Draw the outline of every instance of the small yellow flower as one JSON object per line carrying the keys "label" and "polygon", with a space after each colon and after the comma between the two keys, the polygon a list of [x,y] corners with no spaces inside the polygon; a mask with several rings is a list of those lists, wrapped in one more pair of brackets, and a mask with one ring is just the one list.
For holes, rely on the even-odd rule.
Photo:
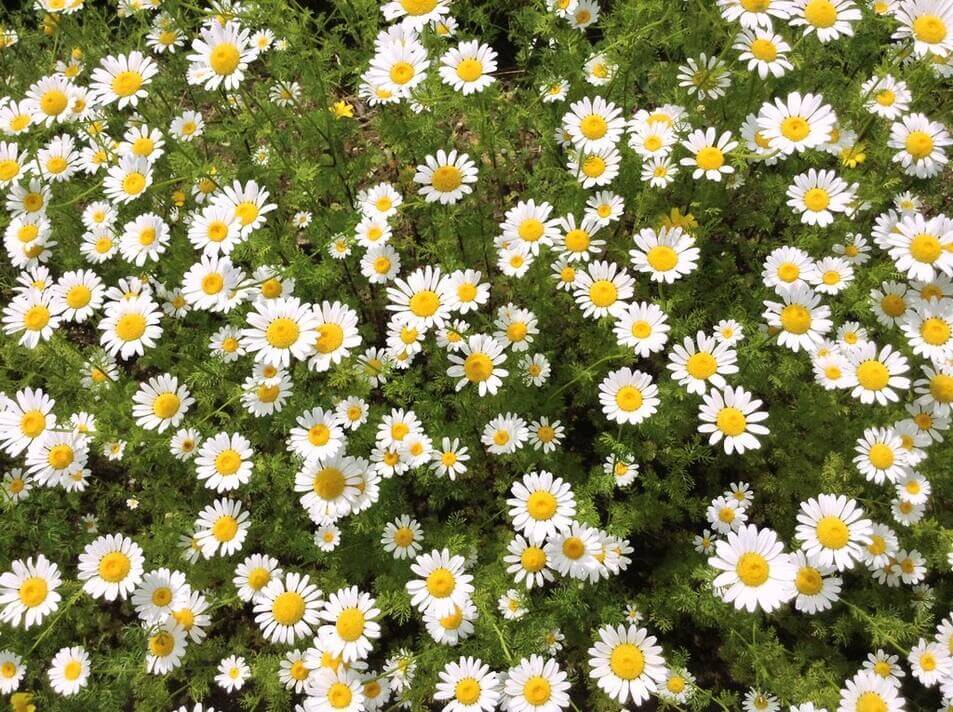
{"label": "small yellow flower", "polygon": [[857,145],[843,148],[840,153],[842,164],[847,167],[853,168],[865,161],[866,157],[863,144],[859,143]]}
{"label": "small yellow flower", "polygon": [[51,36],[54,34],[58,27],[59,19],[56,15],[47,14],[43,19],[42,26],[43,31],[46,35]]}
{"label": "small yellow flower", "polygon": [[77,46],[71,49],[71,55],[72,59],[77,61],[83,58],[84,54],[83,49]]}
{"label": "small yellow flower", "polygon": [[36,706],[32,704],[33,694],[28,692],[17,692],[11,696],[10,700],[12,712],[35,712]]}
{"label": "small yellow flower", "polygon": [[181,207],[185,204],[186,198],[185,191],[177,190],[172,193],[171,199],[176,207]]}
{"label": "small yellow flower", "polygon": [[353,106],[345,101],[341,100],[336,102],[331,108],[331,110],[334,114],[336,118],[353,118]]}
{"label": "small yellow flower", "polygon": [[670,229],[675,227],[679,227],[687,233],[692,233],[694,229],[698,227],[698,223],[694,216],[690,212],[683,215],[678,208],[672,208],[668,215],[663,216],[662,221],[662,225]]}

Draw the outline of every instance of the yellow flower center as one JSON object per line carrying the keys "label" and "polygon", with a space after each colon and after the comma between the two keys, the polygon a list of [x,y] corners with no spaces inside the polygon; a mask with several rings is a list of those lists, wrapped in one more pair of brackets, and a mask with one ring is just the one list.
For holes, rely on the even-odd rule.
{"label": "yellow flower center", "polygon": [[313,489],[316,494],[323,499],[329,501],[338,497],[344,492],[346,484],[346,480],[343,473],[340,469],[333,467],[325,467],[315,475],[313,483]]}
{"label": "yellow flower center", "polygon": [[755,552],[747,552],[740,557],[736,565],[736,572],[740,580],[747,586],[756,587],[762,585],[768,580],[769,572],[769,566],[767,561],[762,555]]}
{"label": "yellow flower center", "polygon": [[610,280],[597,280],[590,286],[589,295],[591,300],[595,306],[603,308],[610,306],[616,302],[618,294],[615,286]]}
{"label": "yellow flower center", "polygon": [[795,142],[801,141],[808,136],[810,129],[808,122],[802,117],[798,116],[791,116],[784,119],[781,124],[781,132],[784,137]]}
{"label": "yellow flower center", "polygon": [[401,6],[408,15],[415,16],[425,15],[433,11],[437,5],[437,0],[399,0]]}
{"label": "yellow flower center", "polygon": [[391,81],[396,84],[403,85],[410,81],[415,76],[415,69],[410,63],[403,61],[398,61],[392,65],[389,74]]}
{"label": "yellow flower center", "polygon": [[726,435],[733,437],[739,435],[744,432],[747,424],[746,418],[742,412],[736,408],[732,407],[724,407],[717,412],[716,419],[716,427]]}
{"label": "yellow flower center", "polygon": [[619,389],[616,394],[616,403],[620,410],[627,412],[637,411],[643,405],[643,395],[641,390],[631,385],[627,385]]}
{"label": "yellow flower center", "polygon": [[65,110],[68,104],[68,98],[65,92],[58,89],[50,89],[43,94],[40,98],[39,105],[42,112],[49,116],[57,116]]}
{"label": "yellow flower center", "polygon": [[222,42],[215,46],[212,50],[209,57],[209,62],[212,69],[218,75],[223,76],[232,74],[238,66],[240,61],[240,52],[237,46],[230,42]]}
{"label": "yellow flower center", "polygon": [[32,331],[39,331],[46,327],[50,319],[50,313],[46,306],[40,305],[34,305],[25,312],[23,319],[23,323],[26,329]]}
{"label": "yellow flower center", "polygon": [[642,650],[638,647],[629,643],[622,643],[614,648],[610,656],[609,664],[612,671],[616,676],[624,680],[634,680],[641,675],[645,667],[645,659]]}
{"label": "yellow flower center", "polygon": [[775,60],[777,56],[777,47],[773,42],[767,39],[759,38],[753,41],[750,46],[751,53],[756,59],[767,62]]}
{"label": "yellow flower center", "polygon": [[318,326],[318,337],[315,345],[316,349],[319,353],[326,354],[334,352],[343,345],[344,335],[343,327],[335,323],[326,323]]}
{"label": "yellow flower center", "polygon": [[306,604],[302,595],[295,591],[285,591],[277,596],[274,600],[272,606],[272,614],[278,624],[285,626],[291,626],[301,620],[304,615],[306,608]]}
{"label": "yellow flower center", "polygon": [[605,119],[601,116],[597,114],[590,114],[581,120],[580,125],[580,130],[584,137],[590,140],[597,140],[605,136],[608,130],[608,125]]}
{"label": "yellow flower center", "polygon": [[807,308],[798,304],[791,304],[784,307],[780,313],[780,319],[783,329],[788,332],[797,335],[804,334],[810,329],[812,322],[811,314]]}
{"label": "yellow flower center", "polygon": [[523,692],[523,696],[531,705],[538,706],[545,704],[551,698],[551,686],[548,680],[541,676],[536,675],[529,678],[524,685]]}
{"label": "yellow flower center", "polygon": [[352,642],[359,639],[363,635],[365,619],[363,614],[358,608],[346,608],[340,614],[336,622],[336,630],[338,635],[346,642]]}
{"label": "yellow flower center", "polygon": [[706,171],[719,169],[723,166],[725,161],[723,152],[715,146],[707,146],[700,149],[696,155],[696,162],[698,167]]}
{"label": "yellow flower center", "polygon": [[431,596],[438,598],[446,598],[452,593],[455,587],[455,580],[453,574],[445,568],[439,566],[426,577],[426,587]]}
{"label": "yellow flower center", "polygon": [[548,520],[553,517],[557,510],[557,501],[554,495],[547,491],[540,490],[532,493],[527,500],[526,508],[529,515],[536,520]]}
{"label": "yellow flower center", "polygon": [[856,703],[855,712],[888,712],[888,708],[881,695],[875,692],[865,692],[858,697]]}
{"label": "yellow flower center", "polygon": [[878,470],[885,470],[893,465],[895,457],[893,450],[887,445],[883,443],[875,443],[869,450],[869,460]]}
{"label": "yellow flower center", "polygon": [[48,454],[48,462],[51,467],[56,470],[61,470],[67,468],[74,460],[74,453],[71,446],[64,444],[60,444],[51,448]]}
{"label": "yellow flower center", "polygon": [[886,366],[878,360],[867,360],[859,365],[856,371],[856,375],[860,385],[869,390],[877,391],[886,387],[888,383],[890,375]]}
{"label": "yellow flower center", "polygon": [[46,580],[41,577],[29,577],[21,585],[19,591],[19,599],[22,604],[30,608],[38,606],[46,600],[48,591],[48,585]]}
{"label": "yellow flower center", "polygon": [[953,376],[949,376],[944,374],[937,374],[931,379],[929,389],[932,396],[938,403],[949,403],[953,402]]}
{"label": "yellow flower center", "polygon": [[456,68],[457,75],[463,82],[474,82],[482,76],[483,72],[483,66],[479,60],[471,58],[466,58],[459,62]]}
{"label": "yellow flower center", "polygon": [[604,159],[596,155],[588,155],[585,159],[582,165],[582,171],[587,177],[594,178],[601,176],[605,172],[606,166]]}
{"label": "yellow flower center", "polygon": [[833,26],[837,19],[837,11],[831,0],[809,0],[804,9],[804,16],[808,23],[817,28],[827,28]]}
{"label": "yellow flower center", "polygon": [[460,170],[456,166],[448,165],[438,167],[433,173],[431,181],[434,188],[440,192],[451,192],[457,189],[461,185],[463,176]]}
{"label": "yellow flower center", "polygon": [[945,23],[941,17],[931,14],[925,14],[916,18],[912,25],[913,33],[917,40],[929,44],[937,44],[941,42],[946,38],[948,31]]}
{"label": "yellow flower center", "polygon": [[942,246],[937,236],[931,234],[923,233],[915,236],[911,241],[909,249],[912,257],[919,262],[927,264],[931,264],[939,258],[942,252]]}
{"label": "yellow flower center", "polygon": [[109,583],[118,583],[126,577],[132,567],[132,563],[126,555],[120,551],[111,551],[99,560],[99,578]]}
{"label": "yellow flower center", "polygon": [[696,379],[703,380],[707,379],[716,373],[718,365],[714,357],[710,354],[706,352],[698,352],[690,357],[686,363],[686,372]]}
{"label": "yellow flower center", "polygon": [[136,93],[142,85],[143,81],[143,77],[139,72],[131,70],[128,70],[117,73],[112,82],[112,88],[114,93],[120,97],[127,97]]}
{"label": "yellow flower center", "polygon": [[814,212],[819,212],[825,210],[830,203],[830,197],[827,191],[821,188],[814,187],[808,190],[803,197],[804,203],[807,209]]}
{"label": "yellow flower center", "polygon": [[906,151],[915,158],[921,159],[929,155],[933,151],[934,143],[933,138],[927,133],[923,131],[913,131],[908,134],[905,143]]}
{"label": "yellow flower center", "polygon": [[576,536],[570,536],[564,540],[562,547],[562,551],[565,556],[572,560],[577,560],[582,557],[585,552],[585,545],[581,538]]}
{"label": "yellow flower center", "polygon": [[825,516],[817,524],[816,531],[818,540],[823,547],[833,549],[841,549],[848,543],[849,537],[849,530],[846,524],[838,516]]}
{"label": "yellow flower center", "polygon": [[936,317],[932,317],[925,320],[922,324],[920,330],[921,335],[924,341],[931,345],[935,346],[944,344],[948,342],[951,336],[951,332],[949,324],[941,318]]}
{"label": "yellow flower center", "polygon": [[122,188],[125,193],[131,196],[137,195],[143,191],[146,184],[146,177],[141,173],[133,171],[126,175],[123,179],[122,184]]}
{"label": "yellow flower center", "polygon": [[665,245],[657,245],[649,250],[646,255],[647,260],[650,266],[655,270],[659,272],[666,272],[672,270],[676,265],[678,261],[678,257],[677,253],[672,247]]}
{"label": "yellow flower center", "polygon": [[212,528],[212,533],[215,539],[220,542],[227,542],[232,540],[236,535],[239,529],[238,522],[232,515],[223,515],[216,520]]}
{"label": "yellow flower center", "polygon": [[146,327],[146,320],[141,314],[135,313],[128,313],[120,317],[116,325],[116,335],[123,341],[133,341],[139,339],[145,333]]}
{"label": "yellow flower center", "polygon": [[267,343],[276,348],[283,349],[287,349],[297,341],[300,334],[300,330],[297,323],[293,319],[285,317],[280,317],[273,320],[267,328],[265,336]]}
{"label": "yellow flower center", "polygon": [[481,689],[479,684],[473,677],[467,677],[460,680],[455,687],[455,697],[457,701],[464,705],[471,705],[475,703],[479,700],[481,693]]}
{"label": "yellow flower center", "polygon": [[796,576],[795,583],[798,592],[804,595],[813,596],[818,594],[822,590],[823,581],[821,576],[817,569],[807,566],[799,569]]}
{"label": "yellow flower center", "polygon": [[175,639],[173,635],[165,631],[161,631],[149,639],[148,644],[150,652],[154,657],[160,658],[168,656],[173,652],[175,644]]}

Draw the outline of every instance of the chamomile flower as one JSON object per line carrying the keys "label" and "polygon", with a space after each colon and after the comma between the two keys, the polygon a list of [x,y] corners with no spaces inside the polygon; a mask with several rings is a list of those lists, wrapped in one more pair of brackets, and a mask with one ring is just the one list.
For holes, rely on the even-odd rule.
{"label": "chamomile flower", "polygon": [[592,255],[600,253],[605,245],[605,240],[594,239],[601,226],[599,222],[589,218],[583,218],[577,226],[575,217],[570,214],[559,220],[560,231],[553,242],[553,247],[570,261],[589,261]]}
{"label": "chamomile flower", "polygon": [[765,103],[760,110],[757,121],[761,135],[768,140],[770,147],[788,156],[826,143],[836,120],[836,116],[830,106],[823,103],[823,97],[809,93],[802,96],[799,92],[793,92],[787,96],[785,100],[775,99],[774,104]]}
{"label": "chamomile flower", "polygon": [[872,530],[872,521],[863,518],[864,512],[855,501],[842,495],[821,494],[816,498],[811,498],[801,504],[795,536],[801,543],[801,547],[812,560],[824,566],[833,566],[839,571],[850,569],[861,556],[862,547],[870,542]]}
{"label": "chamomile flower", "polygon": [[133,416],[136,420],[136,424],[148,430],[163,432],[170,427],[176,427],[181,422],[191,405],[195,403],[184,384],[180,385],[177,378],[168,374],[162,374],[142,384],[133,396]]}
{"label": "chamomile flower", "polygon": [[250,479],[254,464],[252,460],[254,452],[249,441],[240,434],[219,433],[202,441],[195,459],[197,477],[208,488],[220,493],[236,489]]}
{"label": "chamomile flower", "polygon": [[547,582],[553,581],[555,577],[549,566],[549,558],[545,551],[545,540],[541,537],[529,535],[528,540],[518,533],[508,546],[508,554],[502,559],[507,566],[507,572],[513,576],[516,584],[523,583],[527,589],[543,586]]}
{"label": "chamomile flower", "polygon": [[795,609],[811,615],[831,609],[833,603],[839,599],[843,579],[835,575],[836,569],[832,566],[826,566],[818,563],[809,557],[802,551],[796,551],[791,556],[791,562],[796,568],[794,586],[797,594],[794,601]]}
{"label": "chamomile flower", "polygon": [[41,554],[35,558],[13,560],[10,565],[11,569],[0,574],[0,619],[14,627],[20,627],[21,621],[25,630],[43,622],[44,618],[57,610],[62,597],[57,591],[62,582],[58,566]]}
{"label": "chamomile flower", "polygon": [[138,198],[151,186],[153,169],[152,165],[147,159],[130,154],[121,157],[118,163],[109,167],[103,184],[103,188],[107,198],[115,204],[126,204]]}
{"label": "chamomile flower", "polygon": [[815,269],[810,281],[816,292],[828,295],[834,295],[838,294],[848,287],[854,278],[854,272],[852,266],[846,259],[839,257],[825,257],[815,263]]}
{"label": "chamomile flower", "polygon": [[637,248],[629,251],[632,263],[638,271],[649,274],[652,281],[670,284],[696,270],[700,251],[695,245],[695,239],[678,227],[671,228],[663,227],[659,231],[649,228],[644,228],[633,238]]}
{"label": "chamomile flower", "polygon": [[240,181],[236,180],[229,186],[224,186],[222,192],[217,194],[213,202],[214,206],[227,208],[233,210],[233,216],[240,226],[242,236],[246,237],[265,224],[267,214],[278,208],[276,204],[267,202],[271,194],[252,179],[243,185]]}
{"label": "chamomile flower", "polygon": [[86,546],[79,557],[77,578],[84,582],[83,590],[92,597],[113,601],[119,598],[125,600],[142,581],[144,558],[141,547],[130,538],[120,534],[109,534],[98,538]]}
{"label": "chamomile flower", "polygon": [[478,658],[462,657],[457,661],[452,661],[446,664],[440,672],[433,699],[445,703],[442,709],[446,712],[491,712],[497,709],[501,691],[501,684],[497,674]]}
{"label": "chamomile flower", "polygon": [[699,407],[700,433],[709,435],[709,444],[714,445],[722,442],[725,452],[730,455],[733,451],[742,454],[747,450],[760,448],[760,442],[756,436],[766,435],[771,431],[761,423],[769,417],[766,412],[759,410],[763,401],[753,398],[751,393],[740,387],[734,388],[728,386],[722,390],[713,388],[703,396],[704,401]]}
{"label": "chamomile flower", "polygon": [[865,101],[865,107],[870,113],[889,120],[897,119],[908,111],[912,99],[912,95],[905,82],[888,74],[882,77],[874,76],[864,83],[861,88],[862,96],[867,97]]}
{"label": "chamomile flower", "polygon": [[339,454],[333,456],[306,461],[295,477],[295,491],[304,493],[300,499],[301,504],[316,524],[330,523],[350,513],[359,495],[363,480],[361,475],[362,467],[361,461],[352,457]]}
{"label": "chamomile flower", "polygon": [[277,644],[289,645],[300,639],[312,634],[320,619],[319,613],[323,604],[321,591],[310,580],[308,576],[295,573],[286,573],[283,578],[275,577],[261,589],[254,603],[255,621],[261,629],[263,636],[271,642]]}
{"label": "chamomile flower", "polygon": [[603,551],[600,534],[598,530],[577,522],[573,522],[568,526],[557,531],[555,535],[549,537],[544,548],[550,566],[562,576],[580,579],[588,579],[601,565],[599,558]]}
{"label": "chamomile flower", "polygon": [[570,700],[568,693],[570,686],[567,675],[553,658],[545,659],[538,655],[532,655],[528,658],[524,658],[506,673],[503,691],[508,710],[512,712],[561,712],[568,707]]}
{"label": "chamomile flower", "polygon": [[452,353],[447,356],[451,364],[447,372],[448,376],[457,380],[456,390],[460,390],[469,383],[476,384],[479,396],[494,395],[502,384],[502,379],[508,375],[508,371],[502,367],[506,359],[504,345],[491,336],[476,334],[469,337],[461,347],[459,355]]}
{"label": "chamomile flower", "polygon": [[[188,110],[175,117],[171,123],[169,129],[171,134],[179,140],[185,142],[190,142],[204,133],[205,124],[203,115],[197,111]],[[209,184],[210,189],[215,189],[214,182]]]}
{"label": "chamomile flower", "polygon": [[789,24],[793,27],[803,27],[804,36],[814,33],[822,44],[841,38],[853,36],[853,24],[861,20],[861,11],[852,0],[792,0],[791,4]]}
{"label": "chamomile flower", "polygon": [[346,663],[365,659],[373,649],[372,641],[380,636],[380,626],[374,619],[381,615],[381,611],[377,608],[375,599],[359,590],[356,585],[330,594],[319,614],[321,620],[327,622],[317,631],[326,650]]}
{"label": "chamomile flower", "polygon": [[361,260],[361,272],[371,284],[385,284],[394,280],[400,272],[401,260],[399,253],[391,246],[387,244],[370,247]]}
{"label": "chamomile flower", "polygon": [[314,306],[313,313],[317,335],[313,343],[314,353],[308,361],[309,369],[320,372],[328,371],[332,365],[339,363],[350,354],[351,350],[360,345],[362,338],[357,330],[358,317],[354,310],[339,302],[324,302]]}
{"label": "chamomile flower", "polygon": [[726,534],[731,531],[736,531],[747,522],[748,516],[745,506],[733,497],[723,495],[712,500],[706,511],[706,516],[709,523],[719,534]]}
{"label": "chamomile flower", "polygon": [[615,146],[605,146],[599,149],[574,151],[570,153],[567,162],[567,171],[576,178],[584,189],[588,189],[611,184],[619,174],[621,159],[621,155]]}
{"label": "chamomile flower", "polygon": [[639,424],[656,412],[660,403],[658,396],[658,388],[647,373],[626,367],[609,373],[601,383],[599,389],[599,397],[603,412],[608,419],[621,424]]}
{"label": "chamomile flower", "polygon": [[293,297],[256,302],[246,318],[249,326],[241,331],[246,351],[254,353],[256,361],[282,367],[288,367],[292,358],[303,359],[309,356],[317,340],[319,320],[312,306]]}
{"label": "chamomile flower", "polygon": [[58,310],[63,306],[55,301],[55,293],[51,290],[31,289],[13,297],[4,307],[2,316],[3,330],[6,334],[19,335],[18,344],[30,349],[36,348],[39,344],[50,340],[54,332],[59,326],[61,317]]}
{"label": "chamomile flower", "polygon": [[904,708],[904,701],[899,692],[899,687],[886,679],[870,671],[862,671],[846,681],[840,692],[840,702],[836,712],[863,712],[864,708],[882,710],[886,712],[901,712]]}
{"label": "chamomile flower", "polygon": [[476,92],[481,92],[496,80],[491,74],[497,69],[496,52],[488,45],[482,44],[475,40],[461,42],[458,46],[447,51],[441,58],[440,76],[444,83],[466,96]]}
{"label": "chamomile flower", "polygon": [[876,403],[883,405],[899,400],[899,396],[894,389],[907,390],[910,386],[910,379],[900,375],[909,371],[909,364],[905,357],[888,345],[880,349],[872,341],[847,353],[856,383],[852,391],[852,396],[859,399],[866,404]]}
{"label": "chamomile flower", "polygon": [[541,450],[545,453],[549,453],[554,451],[559,447],[564,436],[565,430],[562,424],[558,420],[551,422],[547,417],[543,416],[538,420],[531,423],[529,427],[529,440],[535,450]]}
{"label": "chamomile flower", "polygon": [[730,175],[736,169],[726,162],[726,154],[732,151],[737,147],[738,143],[732,139],[732,132],[726,131],[719,136],[715,128],[707,128],[706,130],[698,129],[689,134],[682,144],[693,156],[680,159],[680,164],[693,169],[692,179],[697,180],[703,177],[709,180],[720,182],[723,175]]}
{"label": "chamomile flower", "polygon": [[813,351],[831,329],[830,310],[828,306],[821,304],[821,298],[805,285],[787,287],[776,287],[782,302],[766,300],[763,315],[769,326],[778,330],[778,342],[796,352],[800,350]]}
{"label": "chamomile flower", "polygon": [[548,379],[551,372],[551,367],[549,362],[543,354],[525,354],[521,360],[519,365],[522,380],[526,385],[539,386],[543,385]]}
{"label": "chamomile flower", "polygon": [[182,572],[162,568],[145,574],[133,593],[131,601],[141,621],[149,625],[158,624],[166,620],[180,605],[184,604],[189,592],[185,577]]}
{"label": "chamomile flower", "polygon": [[226,556],[241,550],[248,532],[250,514],[242,509],[241,502],[222,497],[201,511],[195,523],[195,537],[202,551],[203,557],[207,559],[219,554]]}
{"label": "chamomile flower", "polygon": [[477,166],[466,153],[459,153],[454,149],[448,153],[441,149],[434,155],[426,155],[424,164],[418,165],[413,180],[422,186],[418,192],[429,202],[438,202],[443,205],[450,205],[458,202],[473,190],[473,185],[477,180]]}
{"label": "chamomile flower", "polygon": [[953,12],[948,3],[941,0],[912,0],[899,3],[894,15],[900,25],[894,33],[894,39],[913,40],[913,52],[918,57],[927,57],[932,56],[944,58],[953,53]]}
{"label": "chamomile flower", "polygon": [[647,629],[634,626],[620,626],[602,626],[598,631],[599,638],[588,651],[591,676],[605,693],[622,704],[630,700],[637,706],[648,700],[651,694],[658,691],[658,686],[665,680],[666,672],[661,646],[656,645],[656,637],[648,635]]}
{"label": "chamomile flower", "polygon": [[568,112],[563,116],[562,125],[573,144],[580,152],[595,153],[605,149],[615,147],[621,137],[625,127],[625,121],[621,116],[622,110],[613,103],[597,95],[594,99],[587,97],[571,104]]}
{"label": "chamomile flower", "polygon": [[753,525],[742,526],[737,532],[729,532],[726,539],[717,541],[715,545],[715,555],[708,559],[709,565],[721,571],[713,583],[723,599],[738,608],[753,612],[759,608],[768,613],[778,608],[795,595],[794,582],[796,570],[775,533],[769,529],[759,529]]}
{"label": "chamomile flower", "polygon": [[811,167],[807,172],[796,175],[787,192],[787,204],[795,213],[799,213],[803,223],[824,228],[834,223],[834,213],[846,213],[854,198],[857,186],[848,184],[831,170],[818,171]]}
{"label": "chamomile flower", "polygon": [[512,497],[506,500],[514,528],[527,537],[538,540],[555,535],[557,531],[569,526],[576,512],[576,503],[570,485],[561,479],[546,471],[527,473],[521,480],[514,483],[511,489]]}
{"label": "chamomile flower", "polygon": [[19,687],[21,681],[26,673],[26,667],[22,661],[22,657],[8,649],[0,651],[0,693],[5,694],[9,694],[15,692]]}
{"label": "chamomile flower", "polygon": [[953,144],[953,138],[943,124],[932,121],[923,113],[911,113],[903,116],[891,125],[889,138],[887,143],[888,147],[899,150],[893,157],[893,161],[903,167],[906,174],[920,178],[934,177],[942,171],[948,160],[944,148]]}
{"label": "chamomile flower", "polygon": [[694,339],[686,337],[681,344],[674,344],[669,355],[668,369],[672,372],[672,377],[690,393],[703,395],[709,386],[723,388],[728,384],[724,377],[738,372],[736,351],[729,345],[699,331]]}
{"label": "chamomile flower", "polygon": [[138,51],[132,51],[128,55],[108,56],[101,60],[100,65],[92,72],[90,87],[98,103],[105,105],[115,102],[120,110],[128,106],[136,107],[140,99],[144,99],[148,94],[145,88],[159,72],[159,66],[154,60]]}
{"label": "chamomile flower", "polygon": [[609,191],[599,191],[587,199],[586,206],[586,217],[590,217],[598,221],[604,226],[616,221],[620,220],[624,212],[624,200],[621,196]]}
{"label": "chamomile flower", "polygon": [[[774,33],[769,21],[765,27],[756,27],[744,30],[736,37],[734,49],[741,51],[739,60],[747,63],[747,68],[750,72],[756,70],[761,80],[765,80],[770,76],[778,78],[794,68],[786,56],[792,47],[787,43],[781,35]],[[781,5],[779,1],[774,5]]]}
{"label": "chamomile flower", "polygon": [[703,102],[707,99],[716,99],[725,95],[725,90],[730,86],[731,76],[726,64],[719,57],[709,56],[703,52],[696,58],[689,58],[686,64],[678,67],[677,79],[680,87],[685,88],[689,96],[696,98],[699,102]]}
{"label": "chamomile flower", "polygon": [[272,557],[256,553],[248,556],[236,567],[234,576],[232,580],[237,590],[237,595],[242,601],[251,602],[255,600],[267,584],[273,580],[280,579],[284,573],[277,560]]}
{"label": "chamomile flower", "polygon": [[242,28],[237,21],[229,20],[225,23],[211,22],[203,26],[191,45],[192,53],[187,56],[190,65],[187,77],[188,84],[201,86],[210,92],[222,87],[231,92],[238,88],[250,63],[258,56],[258,50],[249,42],[250,31],[246,28]]}
{"label": "chamomile flower", "polygon": [[490,420],[483,429],[481,440],[489,453],[496,455],[512,454],[522,447],[528,439],[529,432],[525,420],[515,414],[507,412],[499,415]]}
{"label": "chamomile flower", "polygon": [[456,608],[465,605],[473,591],[472,576],[464,572],[464,559],[460,556],[451,556],[448,549],[434,550],[430,553],[417,555],[410,569],[417,577],[406,583],[406,589],[411,598],[411,603],[421,611],[443,616],[452,614]]}

